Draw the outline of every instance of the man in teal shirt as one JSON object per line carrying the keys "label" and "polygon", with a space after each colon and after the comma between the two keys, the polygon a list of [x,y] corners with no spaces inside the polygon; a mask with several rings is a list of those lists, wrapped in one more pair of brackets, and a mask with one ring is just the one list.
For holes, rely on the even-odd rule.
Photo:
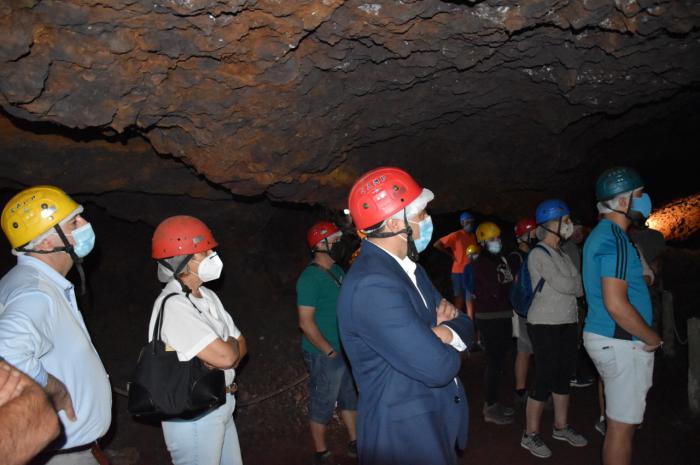
{"label": "man in teal shirt", "polygon": [[637,424],[642,423],[646,402],[646,395],[652,384],[654,353],[664,343],[650,326],[652,321],[652,307],[638,252],[626,233],[631,224],[644,222],[651,212],[651,201],[637,172],[628,167],[610,168],[601,175],[596,184],[597,209],[603,217],[586,240],[583,251],[583,279],[588,308],[584,331],[584,344],[602,379],[605,391],[607,427],[603,449],[603,465],[629,465],[631,461],[632,441]]}
{"label": "man in teal shirt", "polygon": [[343,233],[332,223],[322,220],[310,228],[307,234],[307,243],[313,255],[313,259],[301,274],[296,283],[299,324],[302,331],[302,349],[304,360],[310,375],[309,388],[309,410],[311,434],[315,449],[313,464],[331,463],[331,455],[326,446],[325,436],[326,426],[331,418],[336,402],[349,435],[348,455],[356,457],[356,415],[357,395],[351,374],[341,349],[337,321],[336,303],[344,275],[343,271],[335,262],[334,244],[338,242]]}

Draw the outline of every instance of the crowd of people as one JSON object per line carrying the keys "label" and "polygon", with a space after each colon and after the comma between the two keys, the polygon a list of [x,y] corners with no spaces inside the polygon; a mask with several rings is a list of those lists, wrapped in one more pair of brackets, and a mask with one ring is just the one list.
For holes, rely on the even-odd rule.
{"label": "crowd of people", "polygon": [[[493,221],[478,222],[471,212],[461,213],[460,229],[435,241],[433,247],[451,257],[452,303],[443,297],[417,259],[432,241],[433,225],[427,209],[435,195],[402,169],[382,166],[365,174],[352,186],[347,203],[353,229],[363,240],[348,270],[343,270],[339,243],[344,231],[328,220],[311,226],[305,240],[312,257],[296,282],[298,321],[302,334],[301,355],[309,373],[308,408],[313,464],[335,463],[326,441],[326,428],[336,408],[348,432],[347,454],[365,465],[454,465],[467,442],[469,401],[459,374],[464,351],[483,350],[485,362],[485,401],[480,411],[486,422],[501,425],[513,423],[517,408],[524,410],[526,422],[519,444],[537,458],[553,456],[542,431],[543,410],[554,409],[551,438],[582,448],[589,442],[569,424],[570,388],[594,382],[583,369],[589,359],[597,370],[601,394],[601,416],[596,428],[604,434],[603,465],[630,464],[634,431],[643,419],[646,395],[651,385],[655,351],[664,344],[654,329],[650,289],[658,273],[659,238],[648,240],[654,244],[654,258],[647,260],[627,234],[630,227],[642,228],[652,205],[638,172],[624,166],[602,172],[595,188],[599,220],[580,249],[585,235],[564,201],[548,198],[514,225],[515,251],[505,251],[501,227]],[[95,234],[80,205],[58,187],[38,186],[19,191],[3,208],[1,224],[18,262],[0,281],[0,456],[10,465],[32,463],[59,465],[107,464],[98,442],[111,423],[111,394],[108,377],[85,326],[68,273],[75,266],[85,286],[82,262],[95,245]],[[154,304],[148,335],[159,333],[167,351],[175,352],[179,361],[198,359],[211,370],[223,370],[226,399],[195,418],[164,418],[161,424],[173,465],[237,465],[243,463],[234,419],[236,368],[247,352],[246,342],[220,298],[203,284],[220,278],[223,267],[213,232],[198,218],[182,215],[164,219],[154,231],[151,256],[157,263],[162,290]],[[512,292],[527,277],[530,296],[524,311],[514,312]],[[513,399],[504,397],[506,363],[515,348]]]}
{"label": "crowd of people", "polygon": [[[432,221],[426,209],[434,194],[421,186],[406,172],[393,168],[381,168],[367,173],[353,186],[349,198],[349,212],[363,242],[346,275],[337,265],[332,246],[342,233],[335,225],[323,222],[311,228],[309,236],[320,227],[323,233],[308,241],[315,258],[297,283],[300,324],[305,336],[303,347],[305,360],[310,342],[316,352],[338,358],[338,348],[329,342],[340,334],[340,348],[358,391],[356,432],[347,421],[352,454],[359,454],[360,463],[374,465],[407,464],[454,464],[467,439],[468,403],[459,375],[459,352],[480,347],[485,357],[485,402],[481,409],[485,421],[499,425],[513,424],[516,408],[524,408],[525,426],[519,444],[537,458],[553,456],[543,436],[542,417],[544,409],[554,410],[551,438],[584,448],[589,441],[569,424],[570,388],[592,385],[595,380],[588,366],[594,364],[599,377],[601,417],[591,418],[604,436],[603,464],[623,465],[631,462],[632,432],[642,420],[653,367],[654,353],[663,343],[652,328],[652,311],[647,286],[653,282],[644,256],[626,232],[642,227],[650,212],[650,199],[637,172],[624,166],[602,172],[595,187],[600,221],[582,247],[585,237],[583,225],[574,218],[567,204],[557,198],[540,202],[531,218],[526,216],[515,224],[516,250],[504,251],[501,227],[489,220],[477,224],[473,213],[463,212],[459,219],[462,228],[434,241],[433,248],[451,257],[452,304],[441,297],[417,261],[432,239]],[[344,391],[329,373],[324,388],[318,386],[320,375],[309,364],[311,429],[316,449],[313,464],[334,463],[324,441],[316,440],[314,405],[330,391],[342,410]],[[338,303],[329,309],[314,304],[302,295],[312,268]],[[514,312],[511,291],[522,274],[520,267],[526,267],[533,293],[525,315]],[[515,407],[504,396],[506,363],[510,349],[516,348],[513,386]],[[307,321],[315,315],[321,321],[337,317],[337,323],[320,332]],[[662,248],[656,236],[656,256]],[[328,402],[328,416],[334,403]]]}

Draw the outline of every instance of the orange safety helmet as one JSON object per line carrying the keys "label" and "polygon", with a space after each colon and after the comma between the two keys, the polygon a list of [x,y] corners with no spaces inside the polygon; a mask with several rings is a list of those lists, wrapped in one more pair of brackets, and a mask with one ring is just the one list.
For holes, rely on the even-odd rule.
{"label": "orange safety helmet", "polygon": [[517,222],[514,228],[516,238],[518,238],[530,231],[536,229],[537,225],[534,219],[530,218],[524,218]]}
{"label": "orange safety helmet", "polygon": [[339,228],[329,221],[322,220],[313,225],[307,232],[306,238],[308,246],[312,249],[321,241],[329,237],[334,234],[341,232]]}
{"label": "orange safety helmet", "polygon": [[357,229],[364,230],[380,223],[406,207],[421,194],[423,190],[407,172],[399,168],[391,167],[381,167],[368,172],[361,177],[352,187],[348,199],[348,208]]}
{"label": "orange safety helmet", "polygon": [[212,249],[218,245],[209,228],[200,220],[194,217],[185,215],[178,215],[166,219],[161,222],[156,229],[153,235],[152,242],[152,258],[157,259],[162,259],[182,255],[192,255],[198,253],[205,252]]}

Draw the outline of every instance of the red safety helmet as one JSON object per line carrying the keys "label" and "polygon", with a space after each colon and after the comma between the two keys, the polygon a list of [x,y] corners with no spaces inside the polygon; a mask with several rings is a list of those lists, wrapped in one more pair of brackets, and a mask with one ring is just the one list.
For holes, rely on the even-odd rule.
{"label": "red safety helmet", "polygon": [[312,249],[322,240],[327,238],[336,233],[340,232],[340,229],[333,224],[332,222],[328,221],[320,221],[315,224],[307,231],[307,235],[306,237],[308,246]]}
{"label": "red safety helmet", "polygon": [[156,259],[160,259],[183,255],[189,255],[207,251],[214,248],[218,245],[209,228],[200,220],[191,216],[179,215],[165,219],[159,224],[154,233],[152,240],[152,258]]}
{"label": "red safety helmet", "polygon": [[524,218],[517,222],[514,229],[516,238],[518,238],[530,231],[536,229],[537,225],[534,219],[530,218]]}
{"label": "red safety helmet", "polygon": [[423,190],[407,172],[401,169],[393,167],[380,167],[365,174],[355,183],[350,192],[348,200],[348,208],[357,229],[363,230],[380,223],[407,206],[420,195]]}

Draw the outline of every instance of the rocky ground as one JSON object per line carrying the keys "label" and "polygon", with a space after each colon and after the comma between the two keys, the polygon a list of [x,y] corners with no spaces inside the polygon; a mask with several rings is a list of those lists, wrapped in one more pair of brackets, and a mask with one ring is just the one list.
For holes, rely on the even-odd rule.
{"label": "rocky ground", "polygon": [[[661,354],[657,359],[653,388],[649,393],[647,413],[643,427],[636,433],[634,463],[638,465],[688,465],[695,463],[700,425],[700,420],[689,417],[686,400],[686,378],[683,355],[676,360],[665,360]],[[252,465],[304,465],[310,463],[310,445],[305,418],[305,387],[302,385],[264,403],[237,409],[236,420],[245,463]],[[460,464],[500,465],[505,463],[524,465],[541,463],[541,459],[537,459],[520,447],[519,442],[524,426],[524,409],[519,407],[514,425],[500,426],[485,423],[479,413],[483,400],[482,384],[484,365],[483,353],[476,352],[465,360],[460,375],[468,391],[471,411],[469,443],[460,460]],[[565,443],[550,439],[552,412],[545,412],[543,419],[543,437],[554,453],[550,463],[565,463],[575,465],[598,464],[603,438],[593,427],[598,418],[597,403],[597,391],[595,386],[573,389],[571,401],[570,423],[589,440],[589,446],[582,448],[574,448]],[[108,450],[114,459],[114,465],[165,465],[170,463],[159,426],[138,424],[132,421],[124,409],[124,399],[118,398],[115,403],[116,427],[112,437],[106,441]],[[345,455],[347,436],[337,415],[330,423],[329,448],[334,452],[339,465],[351,465],[357,462]],[[508,391],[504,391],[504,397],[515,406]],[[241,374],[241,380],[249,379],[244,369]],[[279,379],[275,387],[287,379]]]}

